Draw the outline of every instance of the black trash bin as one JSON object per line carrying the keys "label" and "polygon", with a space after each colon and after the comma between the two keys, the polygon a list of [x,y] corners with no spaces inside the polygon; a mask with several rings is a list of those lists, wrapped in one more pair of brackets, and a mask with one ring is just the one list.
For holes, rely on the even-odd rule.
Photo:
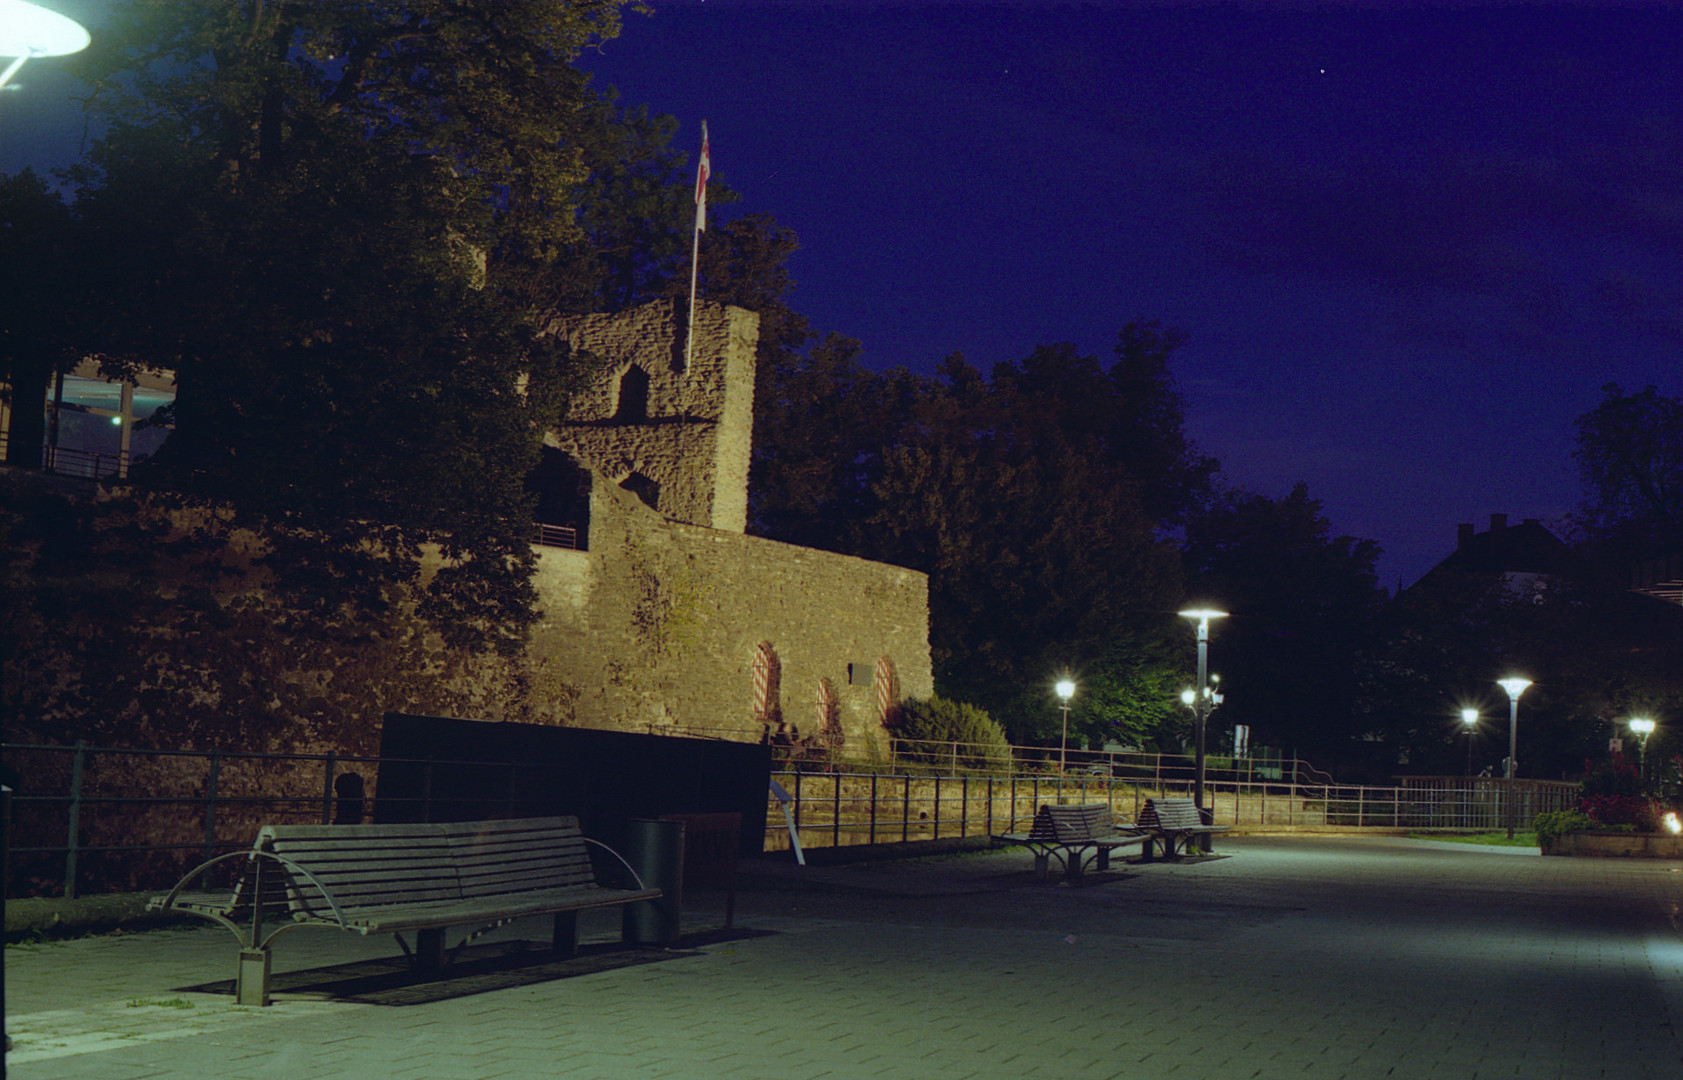
{"label": "black trash bin", "polygon": [[662,896],[656,900],[639,902],[628,906],[625,913],[625,940],[630,943],[674,947],[680,939],[685,827],[682,822],[634,819],[629,822],[626,841],[626,858],[646,887],[662,889]]}

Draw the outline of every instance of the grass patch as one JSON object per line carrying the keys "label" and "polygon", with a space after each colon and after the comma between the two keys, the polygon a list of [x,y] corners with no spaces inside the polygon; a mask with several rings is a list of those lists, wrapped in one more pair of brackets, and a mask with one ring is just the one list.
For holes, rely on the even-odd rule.
{"label": "grass patch", "polygon": [[1481,833],[1468,834],[1411,833],[1409,838],[1490,846],[1537,847],[1538,841],[1534,831],[1516,831],[1512,839],[1508,838],[1505,830]]}
{"label": "grass patch", "polygon": [[180,998],[170,998],[172,999],[152,1000],[135,999],[127,1002],[126,1007],[130,1008],[151,1007],[157,1007],[183,1009],[190,1009],[195,1007],[193,1002]]}

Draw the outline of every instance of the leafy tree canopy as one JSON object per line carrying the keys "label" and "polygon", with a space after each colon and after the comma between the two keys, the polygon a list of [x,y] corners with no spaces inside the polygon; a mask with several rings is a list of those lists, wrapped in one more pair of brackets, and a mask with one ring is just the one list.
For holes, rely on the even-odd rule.
{"label": "leafy tree canopy", "polygon": [[1340,746],[1361,733],[1350,729],[1356,698],[1355,662],[1386,599],[1374,568],[1381,549],[1372,541],[1332,535],[1321,505],[1301,483],[1281,500],[1235,490],[1221,491],[1186,524],[1185,559],[1189,596],[1218,601],[1232,616],[1220,621],[1212,635],[1211,666],[1220,674],[1224,703],[1212,722],[1225,730],[1235,723],[1251,726],[1253,745],[1272,744],[1305,757],[1336,754]]}
{"label": "leafy tree canopy", "polygon": [[947,359],[930,379],[899,370],[877,375],[861,366],[858,343],[833,336],[803,354],[787,353],[763,371],[757,404],[751,519],[755,531],[797,544],[831,549],[919,569],[931,575],[931,641],[940,693],[979,704],[1004,720],[1015,739],[1050,738],[1059,725],[1049,686],[1062,670],[1074,671],[1083,685],[1071,726],[1082,738],[1138,738],[1168,717],[1167,706],[1128,691],[1169,681],[1166,636],[1180,589],[1177,559],[1163,529],[1184,513],[1215,467],[1194,453],[1183,433],[1181,405],[1166,366],[1180,336],[1153,323],[1135,322],[1120,333],[1113,362],[1106,364],[1067,345],[1048,346],[984,375],[958,355]]}
{"label": "leafy tree canopy", "polygon": [[[5,346],[9,368],[36,381],[79,356],[98,355],[112,375],[146,367],[176,372],[175,433],[149,467],[153,481],[230,510],[207,519],[220,528],[254,525],[269,544],[267,566],[328,614],[379,609],[394,586],[419,585],[423,611],[460,644],[516,646],[531,615],[529,504],[523,481],[568,391],[593,368],[544,331],[549,312],[657,290],[670,274],[682,229],[680,160],[665,147],[672,125],[598,97],[570,62],[584,47],[618,32],[619,0],[531,0],[507,5],[431,0],[374,4],[139,0],[114,11],[106,33],[78,60],[106,134],[68,175],[76,194],[68,209],[14,177],[0,195],[30,223],[54,219],[67,238],[56,266],[77,281]],[[418,570],[423,545],[434,545],[443,565],[423,581]],[[76,340],[66,345],[63,325],[73,312]]]}
{"label": "leafy tree canopy", "polygon": [[1578,435],[1575,453],[1585,491],[1579,524],[1590,545],[1618,558],[1641,559],[1683,548],[1683,400],[1659,395],[1651,385],[1639,393],[1626,393],[1616,384],[1607,384],[1602,402],[1577,420]]}

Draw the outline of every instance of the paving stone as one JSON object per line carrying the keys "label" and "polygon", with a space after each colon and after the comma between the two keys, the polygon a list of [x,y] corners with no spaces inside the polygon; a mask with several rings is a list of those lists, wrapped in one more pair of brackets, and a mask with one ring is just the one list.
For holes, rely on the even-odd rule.
{"label": "paving stone", "polygon": [[[1683,865],[1647,860],[1559,859],[1390,838],[1223,838],[1217,860],[1119,865],[1075,888],[1033,882],[1024,852],[833,867],[751,866],[736,903],[740,934],[614,966],[610,947],[599,971],[555,979],[427,983],[383,1004],[378,994],[336,996],[333,973],[352,963],[390,967],[398,952],[390,941],[302,930],[276,943],[276,975],[310,974],[308,989],[281,991],[270,1009],[240,1009],[206,987],[232,978],[233,940],[217,927],[89,938],[6,950],[8,1027],[19,1043],[8,1064],[17,1080],[283,1077],[294,1078],[694,1077],[780,1080],[1200,1077],[1204,1080],[1366,1077],[1675,1077],[1683,1074]],[[692,892],[688,928],[718,927],[723,897]],[[482,939],[485,949],[544,939],[545,926],[514,924]],[[615,942],[617,915],[584,922],[587,945]]]}

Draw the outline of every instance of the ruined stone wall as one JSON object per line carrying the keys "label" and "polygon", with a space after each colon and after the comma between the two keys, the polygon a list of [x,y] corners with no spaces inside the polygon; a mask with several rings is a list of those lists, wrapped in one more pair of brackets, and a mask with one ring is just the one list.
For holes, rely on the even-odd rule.
{"label": "ruined stone wall", "polygon": [[[588,350],[606,360],[606,374],[593,388],[577,397],[550,440],[607,481],[616,485],[635,473],[660,485],[659,513],[674,520],[740,533],[745,529],[758,315],[738,308],[706,303],[697,306],[690,363],[684,365],[685,337],[671,301],[662,300],[623,313],[563,317],[553,327],[576,348]],[[628,422],[621,418],[621,387],[633,366],[648,379],[647,419]]]}
{"label": "ruined stone wall", "polygon": [[761,642],[769,642],[781,666],[777,703],[786,722],[803,736],[817,734],[819,680],[830,680],[847,753],[867,753],[883,744],[875,674],[880,657],[889,657],[901,697],[929,697],[934,691],[928,639],[927,576],[914,571],[739,534],[664,521],[624,491],[608,488],[593,495],[591,551],[544,550],[537,579],[543,616],[527,652],[535,691],[553,704],[547,722],[644,731],[712,729],[758,739],[765,728],[755,709],[754,657]]}

